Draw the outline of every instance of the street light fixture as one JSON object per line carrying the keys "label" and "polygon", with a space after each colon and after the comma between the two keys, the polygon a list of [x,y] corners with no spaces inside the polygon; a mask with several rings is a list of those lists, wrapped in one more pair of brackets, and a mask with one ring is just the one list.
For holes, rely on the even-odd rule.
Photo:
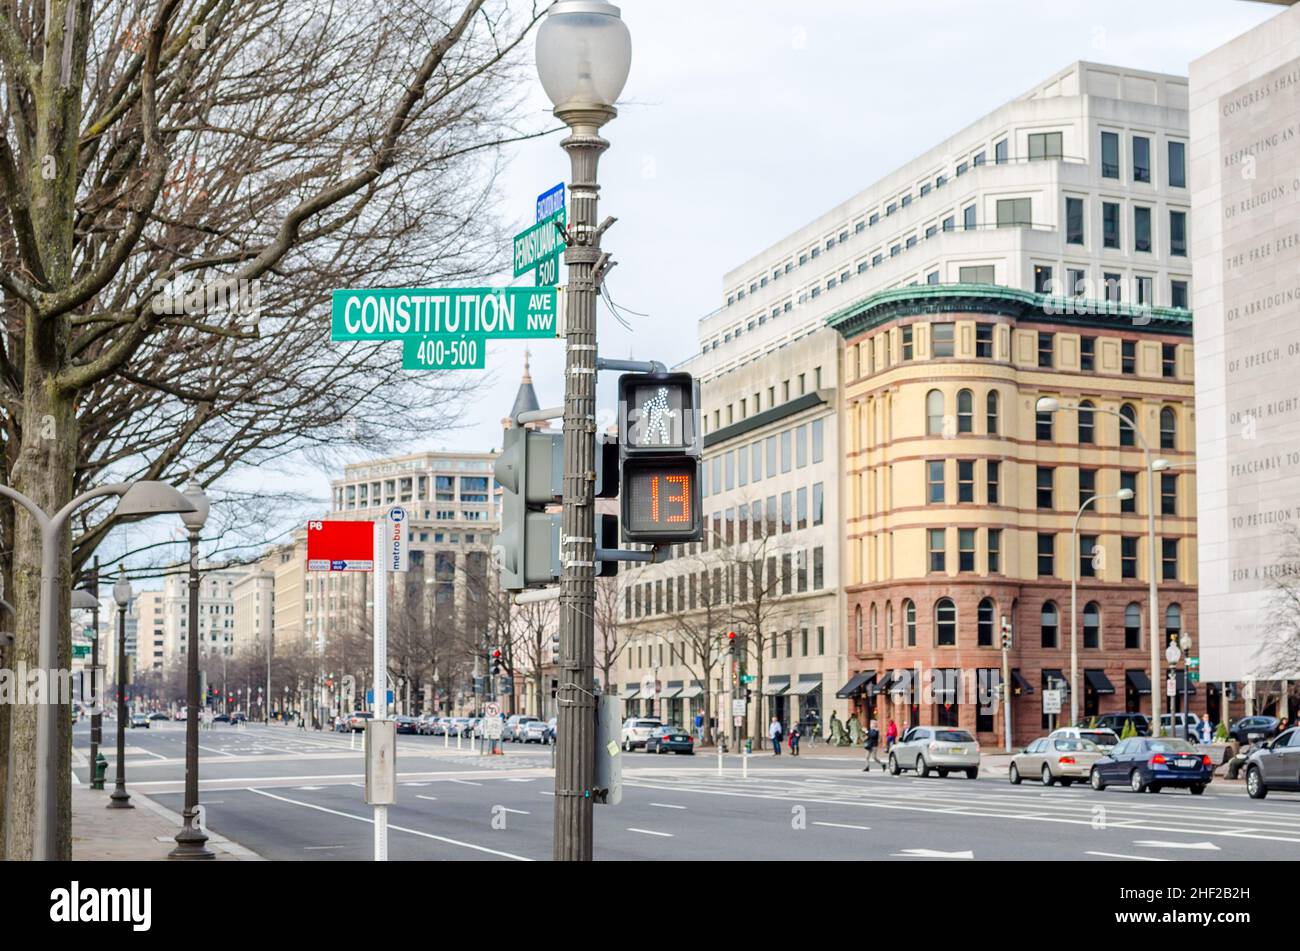
{"label": "street light fixture", "polygon": [[631,37],[618,8],[602,0],[560,0],[552,5],[537,35],[536,54],[537,71],[556,115],[572,132],[561,144],[571,159],[571,211],[565,261],[568,275],[567,296],[564,437],[566,447],[562,525],[566,546],[561,580],[560,661],[557,720],[558,735],[553,856],[556,860],[592,860],[595,750],[594,639],[595,565],[594,485],[585,478],[595,465],[595,433],[587,421],[595,417],[596,377],[596,300],[604,275],[612,265],[599,243],[612,218],[597,227],[599,158],[610,144],[597,133],[616,113],[614,106],[627,80],[631,64]]}
{"label": "street light fixture", "polygon": [[1080,520],[1088,507],[1103,499],[1123,501],[1130,501],[1135,496],[1131,489],[1124,488],[1112,495],[1099,496],[1093,495],[1087,498],[1080,507],[1073,522],[1072,536],[1071,581],[1071,624],[1070,647],[1071,656],[1070,695],[1070,725],[1077,725],[1079,721],[1078,696],[1079,690],[1077,603],[1078,574],[1080,565],[1078,532]]}
{"label": "street light fixture", "polygon": [[[1171,467],[1167,459],[1152,459],[1150,447],[1135,421],[1129,419],[1117,410],[1104,407],[1090,407],[1090,412],[1107,414],[1116,417],[1122,426],[1127,426],[1142,450],[1147,471],[1147,521],[1149,548],[1148,582],[1150,667],[1152,707],[1152,720],[1155,730],[1159,729],[1161,700],[1158,687],[1161,682],[1158,594],[1156,576],[1158,562],[1155,526],[1155,474]],[[1077,404],[1062,404],[1058,399],[1044,396],[1036,401],[1036,410],[1040,413],[1054,413],[1063,408],[1078,411]]]}
{"label": "street light fixture", "polygon": [[107,807],[113,809],[134,808],[125,787],[125,754],[127,664],[126,655],[126,612],[132,596],[132,588],[124,573],[124,566],[120,566],[120,575],[112,590],[114,600],[118,607],[118,641],[116,686],[117,690],[117,719],[115,787]]}
{"label": "street light fixture", "polygon": [[[38,663],[42,669],[52,672],[59,668],[59,634],[61,630],[59,584],[64,531],[73,512],[90,501],[112,495],[122,496],[112,516],[132,521],[153,515],[191,511],[191,506],[175,488],[163,482],[141,481],[134,483],[115,483],[92,489],[74,498],[53,515],[46,513],[37,503],[21,492],[5,485],[0,485],[0,494],[21,506],[38,525],[41,535],[41,581],[38,612]],[[32,859],[53,860],[60,857],[59,802],[55,791],[67,780],[58,753],[59,736],[68,719],[62,704],[46,703],[38,707],[37,720]]]}
{"label": "street light fixture", "polygon": [[198,805],[198,779],[199,633],[199,550],[200,534],[210,511],[210,504],[200,483],[192,477],[183,495],[193,507],[193,511],[182,513],[181,518],[188,531],[189,547],[188,592],[188,645],[186,699],[186,753],[184,826],[174,837],[178,845],[168,854],[171,859],[213,859],[216,855],[205,846],[208,838],[202,829],[196,825]]}

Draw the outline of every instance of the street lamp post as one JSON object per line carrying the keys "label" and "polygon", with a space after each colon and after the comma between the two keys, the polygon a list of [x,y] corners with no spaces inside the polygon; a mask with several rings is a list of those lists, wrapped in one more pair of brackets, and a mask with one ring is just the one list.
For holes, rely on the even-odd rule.
{"label": "street lamp post", "polygon": [[[120,520],[136,520],[154,515],[190,511],[189,503],[171,486],[155,480],[105,485],[78,495],[51,516],[25,494],[5,485],[0,485],[0,494],[21,506],[37,524],[41,537],[41,562],[38,616],[38,664],[49,676],[58,670],[61,623],[59,589],[61,556],[64,536],[70,516],[85,503],[113,494],[122,497],[112,515]],[[60,736],[68,721],[68,712],[63,703],[43,703],[37,709],[36,749],[32,859],[37,860],[55,860],[70,848],[70,836],[59,835],[59,798],[55,793],[66,780],[58,752]]]}
{"label": "street lamp post", "polygon": [[1126,502],[1134,497],[1131,489],[1122,489],[1113,495],[1102,496],[1092,495],[1085,500],[1080,507],[1073,522],[1072,534],[1071,583],[1071,628],[1070,649],[1071,653],[1070,698],[1070,725],[1079,725],[1078,695],[1079,691],[1078,650],[1077,595],[1080,560],[1079,555],[1079,523],[1087,508],[1101,499],[1113,499]]}
{"label": "street lamp post", "polygon": [[612,264],[599,244],[612,219],[597,226],[599,156],[609,147],[598,131],[617,114],[613,106],[624,86],[631,66],[631,37],[617,7],[601,0],[557,0],[537,34],[536,59],[540,80],[557,116],[572,132],[561,144],[570,157],[572,176],[568,242],[565,254],[567,277],[563,508],[559,686],[557,694],[557,753],[553,858],[561,860],[591,861],[593,844],[592,790],[595,764],[594,627],[594,584],[595,546],[593,488],[597,341],[596,300],[604,274]]}
{"label": "street lamp post", "polygon": [[188,531],[189,551],[188,584],[188,643],[186,697],[186,728],[184,826],[175,836],[177,845],[169,854],[170,859],[212,859],[216,855],[205,846],[208,838],[202,829],[196,825],[198,805],[198,730],[200,637],[199,632],[200,591],[199,554],[200,534],[210,511],[210,503],[197,479],[192,478],[184,493],[194,510],[180,515]]}
{"label": "street lamp post", "polygon": [[98,775],[99,748],[102,741],[102,724],[100,686],[98,679],[99,666],[98,585],[98,557],[96,556],[88,588],[76,589],[72,592],[72,608],[91,611],[94,633],[91,650],[91,725],[89,767],[91,789],[103,790],[103,780]]}
{"label": "street lamp post", "polygon": [[127,668],[126,649],[126,613],[132,594],[131,584],[122,572],[113,588],[113,596],[118,609],[117,689],[117,718],[115,787],[107,807],[113,809],[134,808],[125,787],[125,750]]}
{"label": "street lamp post", "polygon": [[[1158,595],[1156,575],[1158,562],[1155,525],[1155,474],[1170,467],[1166,459],[1152,459],[1150,448],[1138,425],[1118,411],[1103,407],[1091,407],[1090,412],[1102,413],[1116,417],[1122,426],[1127,426],[1142,450],[1147,474],[1147,524],[1149,547],[1148,581],[1150,670],[1153,730],[1159,731],[1161,699],[1158,688],[1161,678]],[[1078,411],[1076,404],[1063,404],[1053,397],[1040,397],[1035,405],[1038,412],[1053,413],[1063,408]]]}

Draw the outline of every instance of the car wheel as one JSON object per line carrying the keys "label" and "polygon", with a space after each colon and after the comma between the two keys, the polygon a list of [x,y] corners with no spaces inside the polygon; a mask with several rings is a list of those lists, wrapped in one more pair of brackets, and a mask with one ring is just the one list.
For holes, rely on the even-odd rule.
{"label": "car wheel", "polygon": [[1141,775],[1139,770],[1135,769],[1130,772],[1129,782],[1130,788],[1133,792],[1138,793],[1144,792],[1147,786]]}
{"label": "car wheel", "polygon": [[1197,783],[1189,787],[1189,789],[1192,795],[1203,795],[1205,791],[1205,785]]}
{"label": "car wheel", "polygon": [[1048,765],[1044,764],[1041,771],[1041,784],[1049,787],[1055,785],[1055,780]]}
{"label": "car wheel", "polygon": [[630,752],[632,748],[628,740],[624,739],[623,748],[625,752]]}
{"label": "car wheel", "polygon": [[945,768],[937,768],[936,772],[940,778],[946,778],[948,775],[948,770]]}
{"label": "car wheel", "polygon": [[1157,783],[1152,783],[1147,786],[1147,792],[1150,794],[1155,794],[1160,792],[1161,787]]}
{"label": "car wheel", "polygon": [[918,775],[923,778],[927,778],[930,773],[929,767],[925,761],[923,755],[918,755],[915,766],[915,769]]}
{"label": "car wheel", "polygon": [[1253,799],[1262,800],[1267,796],[1268,790],[1262,779],[1259,769],[1255,766],[1251,766],[1247,771],[1246,782],[1246,786],[1249,797]]}
{"label": "car wheel", "polygon": [[1101,775],[1100,771],[1095,767],[1091,770],[1090,777],[1090,786],[1096,791],[1102,791],[1106,788],[1106,784]]}
{"label": "car wheel", "polygon": [[973,780],[978,779],[979,771],[979,767],[973,767],[966,770],[966,775],[968,779]]}
{"label": "car wheel", "polygon": [[1015,762],[1010,765],[1008,776],[1010,784],[1019,785],[1023,781]]}
{"label": "car wheel", "polygon": [[888,771],[891,775],[896,776],[900,774],[901,770],[896,758],[893,754],[890,754],[888,758]]}
{"label": "car wheel", "polygon": [[1073,785],[1074,780],[1070,778],[1062,778],[1060,782],[1065,787],[1069,787]]}
{"label": "car wheel", "polygon": [[665,747],[660,746],[657,748],[657,752],[661,754],[662,754],[668,751],[664,748]]}

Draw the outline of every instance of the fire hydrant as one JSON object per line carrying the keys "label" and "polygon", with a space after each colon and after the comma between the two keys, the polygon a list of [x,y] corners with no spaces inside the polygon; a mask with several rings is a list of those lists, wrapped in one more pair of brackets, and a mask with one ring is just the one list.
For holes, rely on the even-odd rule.
{"label": "fire hydrant", "polygon": [[91,784],[91,788],[97,790],[103,790],[108,762],[102,751],[97,753],[93,766],[93,775]]}

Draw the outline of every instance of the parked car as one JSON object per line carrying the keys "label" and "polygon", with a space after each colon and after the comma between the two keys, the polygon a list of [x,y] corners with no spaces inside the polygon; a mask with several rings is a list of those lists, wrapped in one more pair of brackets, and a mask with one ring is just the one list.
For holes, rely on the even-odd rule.
{"label": "parked car", "polygon": [[247,715],[242,712],[237,712],[230,715],[229,721],[232,725],[239,723],[247,722]]}
{"label": "parked car", "polygon": [[1092,789],[1100,791],[1113,784],[1124,784],[1137,793],[1145,791],[1155,793],[1166,787],[1186,787],[1195,795],[1201,795],[1212,779],[1213,765],[1210,756],[1201,754],[1191,742],[1177,738],[1136,737],[1121,741],[1110,754],[1097,761],[1089,772]]}
{"label": "parked car", "polygon": [[1254,751],[1246,762],[1246,786],[1249,796],[1254,799],[1264,799],[1271,789],[1300,791],[1300,727],[1283,733]]}
{"label": "parked car", "polygon": [[167,721],[169,718],[167,714],[162,712],[155,712],[148,715],[149,721]]}
{"label": "parked car", "polygon": [[188,716],[187,708],[181,708],[175,715],[173,718],[176,721],[186,721]]}
{"label": "parked car", "polygon": [[1094,718],[1096,728],[1107,728],[1111,730],[1118,736],[1122,736],[1128,723],[1132,723],[1137,734],[1141,736],[1151,735],[1151,722],[1149,717],[1143,713],[1127,712],[1125,713],[1112,713],[1102,714]]}
{"label": "parked car", "polygon": [[131,716],[129,724],[131,728],[141,727],[150,728],[151,718],[143,713],[138,713]]}
{"label": "parked car", "polygon": [[956,728],[928,726],[910,728],[888,754],[888,772],[895,776],[905,769],[914,769],[920,777],[928,777],[933,769],[941,777],[946,777],[950,771],[964,771],[969,779],[976,779],[979,773],[980,753],[979,745],[968,731]]}
{"label": "parked car", "polygon": [[525,724],[535,721],[540,722],[539,718],[534,716],[517,714],[509,717],[506,721],[503,730],[502,739],[520,743],[523,737],[523,728]]}
{"label": "parked car", "polygon": [[[1086,740],[1099,747],[1102,752],[1108,753],[1119,743],[1119,737],[1111,730],[1107,728],[1061,727],[1051,732],[1048,738],[1056,738],[1060,737]],[[1085,771],[1084,776],[1079,778],[1086,778],[1087,772]]]}
{"label": "parked car", "polygon": [[682,753],[694,755],[693,739],[684,729],[672,725],[657,727],[645,742],[645,752],[662,754],[667,752]]}
{"label": "parked car", "polygon": [[408,734],[412,735],[418,732],[418,723],[416,718],[406,715],[402,715],[394,718],[395,726],[395,732],[399,734]]}
{"label": "parked car", "polygon": [[1059,780],[1064,787],[1088,779],[1092,766],[1105,755],[1099,747],[1088,739],[1062,734],[1064,730],[1057,730],[1047,737],[1035,740],[1013,757],[1009,767],[1008,777],[1011,784],[1020,784],[1023,778],[1038,777],[1044,786],[1052,786]]}
{"label": "parked car", "polygon": [[213,719],[213,723],[230,723],[230,716],[224,713],[216,715]]}
{"label": "parked car", "polygon": [[1199,719],[1193,720],[1190,714],[1185,714],[1181,712],[1162,714],[1160,719],[1162,735],[1189,739],[1193,742],[1197,742],[1199,734]]}
{"label": "parked car", "polygon": [[348,729],[352,732],[364,732],[366,722],[374,717],[373,712],[369,711],[355,711],[348,716],[347,721]]}
{"label": "parked car", "polygon": [[531,718],[517,728],[519,740],[524,743],[536,742],[542,744],[546,744],[548,727],[547,723],[537,718]]}
{"label": "parked car", "polygon": [[1243,745],[1252,742],[1252,737],[1259,737],[1265,739],[1271,739],[1280,731],[1280,719],[1270,716],[1255,715],[1241,718],[1231,724],[1229,731],[1230,736]]}
{"label": "parked car", "polygon": [[644,747],[651,734],[664,724],[658,718],[646,717],[632,717],[624,721],[621,733],[621,741],[624,752],[640,747]]}

